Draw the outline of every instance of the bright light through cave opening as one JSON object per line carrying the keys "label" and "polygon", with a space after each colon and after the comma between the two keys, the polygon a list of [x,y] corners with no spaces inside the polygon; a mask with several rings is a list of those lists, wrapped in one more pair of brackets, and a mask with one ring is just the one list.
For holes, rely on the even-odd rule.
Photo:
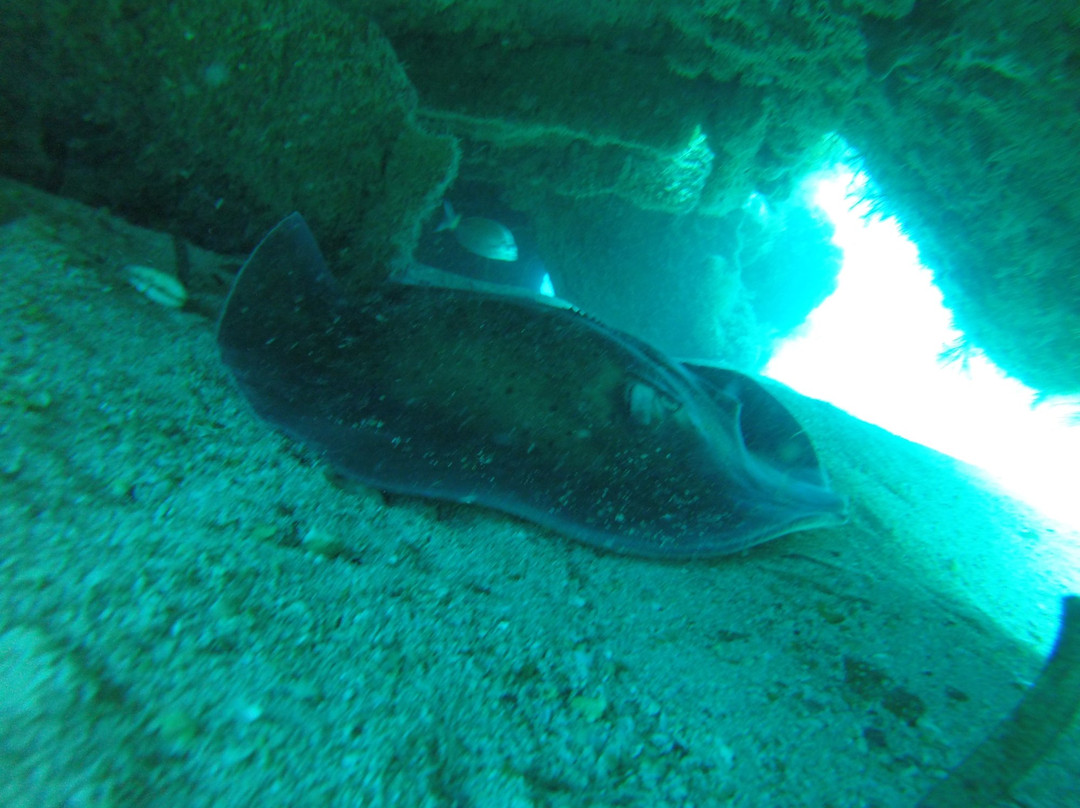
{"label": "bright light through cave opening", "polygon": [[1080,426],[1068,424],[1076,408],[1048,402],[1033,406],[1037,393],[1008,377],[977,350],[964,362],[942,363],[940,353],[960,338],[929,270],[920,264],[916,246],[902,234],[895,219],[873,216],[859,192],[865,179],[846,167],[808,180],[808,201],[822,208],[835,227],[834,241],[844,254],[837,290],[812,313],[798,334],[782,343],[763,373],[806,395],[831,402],[851,414],[982,469],[1005,490],[1052,518],[1080,529]]}

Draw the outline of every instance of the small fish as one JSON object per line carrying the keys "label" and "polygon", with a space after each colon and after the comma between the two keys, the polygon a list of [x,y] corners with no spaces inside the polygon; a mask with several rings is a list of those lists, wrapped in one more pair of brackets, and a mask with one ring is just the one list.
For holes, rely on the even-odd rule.
{"label": "small fish", "polygon": [[463,217],[455,211],[449,202],[444,201],[444,219],[436,228],[436,232],[451,230],[462,247],[478,256],[501,261],[516,261],[518,257],[518,249],[511,231],[499,222],[481,217]]}

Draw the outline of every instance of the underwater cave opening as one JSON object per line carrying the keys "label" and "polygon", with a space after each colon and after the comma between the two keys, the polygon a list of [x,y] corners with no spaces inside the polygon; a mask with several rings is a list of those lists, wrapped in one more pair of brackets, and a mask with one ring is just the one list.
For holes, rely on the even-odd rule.
{"label": "underwater cave opening", "polygon": [[810,397],[827,401],[859,418],[979,468],[1007,492],[1068,527],[1080,528],[1080,425],[1075,424],[1075,405],[1040,400],[1038,392],[1007,376],[981,352],[966,345],[963,334],[957,330],[929,269],[920,263],[918,249],[903,232],[898,220],[874,214],[862,191],[869,178],[850,165],[842,165],[809,177],[805,186],[808,202],[820,208],[835,226],[834,242],[844,253],[836,291],[811,313],[801,328],[779,346],[763,373]]}

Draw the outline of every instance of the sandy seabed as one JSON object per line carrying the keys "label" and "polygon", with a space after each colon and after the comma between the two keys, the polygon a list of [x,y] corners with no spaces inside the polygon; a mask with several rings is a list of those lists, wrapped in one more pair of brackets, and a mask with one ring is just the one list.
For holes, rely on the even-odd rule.
{"label": "sandy seabed", "polygon": [[[346,486],[311,453],[255,419],[218,359],[213,320],[235,260],[215,258],[93,210],[4,182],[0,236],[0,598],[0,805],[19,806],[749,806],[826,808],[912,806],[1008,714],[1037,675],[1057,630],[1060,596],[1080,589],[1079,538],[991,490],[962,464],[793,393],[783,397],[811,434],[838,488],[852,500],[852,521],[843,528],[797,534],[719,562],[667,564],[600,553],[540,528],[487,510],[381,495]],[[1080,730],[1076,725],[1012,791],[1026,808],[1067,806],[1080,778]],[[130,287],[123,267],[142,263],[176,273],[178,255],[202,280],[185,310],[162,307]]]}

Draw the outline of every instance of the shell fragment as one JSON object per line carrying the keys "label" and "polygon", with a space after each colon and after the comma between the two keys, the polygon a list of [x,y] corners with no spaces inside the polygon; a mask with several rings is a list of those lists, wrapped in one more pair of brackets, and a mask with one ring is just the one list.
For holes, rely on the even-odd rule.
{"label": "shell fragment", "polygon": [[154,302],[167,307],[178,309],[184,306],[188,297],[187,290],[177,278],[170,274],[158,269],[143,265],[129,265],[124,268],[124,273],[129,283],[138,291]]}

